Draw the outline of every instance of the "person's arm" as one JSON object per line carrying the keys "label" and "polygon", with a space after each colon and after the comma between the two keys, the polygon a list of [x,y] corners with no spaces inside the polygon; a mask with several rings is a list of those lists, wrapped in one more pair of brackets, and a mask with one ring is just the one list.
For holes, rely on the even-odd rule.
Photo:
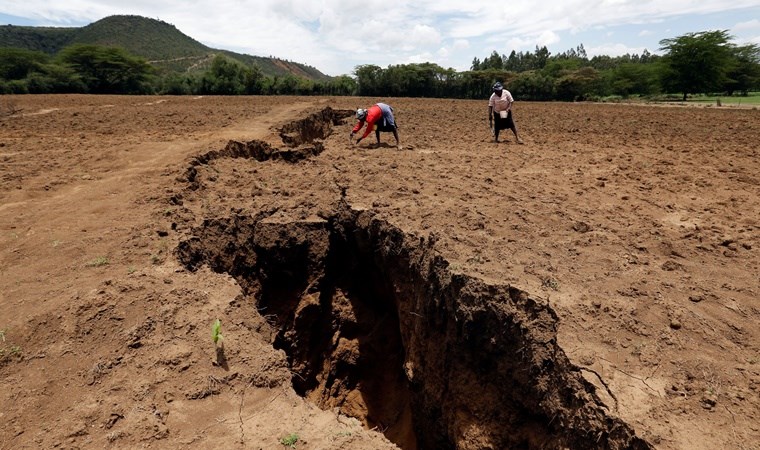
{"label": "person's arm", "polygon": [[354,127],[350,133],[349,140],[350,143],[353,144],[353,138],[356,133],[360,130],[364,123],[365,122],[360,120],[357,123]]}
{"label": "person's arm", "polygon": [[370,121],[369,116],[367,119],[367,125],[365,130],[362,136],[358,139],[357,140],[357,144],[369,135],[373,129],[374,121]]}
{"label": "person's arm", "polygon": [[494,96],[493,93],[489,99],[488,106],[488,113],[489,127],[492,128],[493,116],[494,104],[495,104],[494,100]]}

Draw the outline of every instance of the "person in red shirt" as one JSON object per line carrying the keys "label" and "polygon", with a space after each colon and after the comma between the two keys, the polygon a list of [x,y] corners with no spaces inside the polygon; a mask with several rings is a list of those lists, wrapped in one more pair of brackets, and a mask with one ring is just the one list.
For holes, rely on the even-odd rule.
{"label": "person in red shirt", "polygon": [[393,113],[393,109],[389,105],[382,103],[378,103],[367,109],[357,109],[356,116],[358,122],[351,131],[349,140],[352,145],[354,144],[353,138],[355,134],[359,132],[366,122],[367,127],[363,135],[356,140],[356,144],[368,136],[374,129],[378,146],[380,143],[380,132],[392,132],[395,138],[397,149],[402,150],[398,134],[398,128]]}

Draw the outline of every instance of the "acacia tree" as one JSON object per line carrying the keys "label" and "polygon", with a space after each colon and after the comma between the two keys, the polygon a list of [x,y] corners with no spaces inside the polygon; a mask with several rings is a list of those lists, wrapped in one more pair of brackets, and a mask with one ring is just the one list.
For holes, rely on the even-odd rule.
{"label": "acacia tree", "polygon": [[63,49],[58,56],[59,61],[65,66],[74,71],[91,93],[125,94],[139,94],[148,93],[151,89],[149,81],[154,69],[143,59],[130,54],[124,49],[116,47],[106,47],[84,44],[76,44]]}
{"label": "acacia tree", "polygon": [[689,33],[681,36],[660,41],[661,50],[668,51],[662,59],[664,66],[662,83],[669,92],[682,92],[684,102],[689,94],[705,93],[719,89],[729,81],[728,74],[733,68],[736,62],[734,55],[734,46],[730,43],[731,37],[726,30]]}
{"label": "acacia tree", "polygon": [[0,48],[0,79],[5,80],[18,80],[23,79],[31,73],[41,71],[40,67],[48,62],[49,58],[45,53],[18,48]]}

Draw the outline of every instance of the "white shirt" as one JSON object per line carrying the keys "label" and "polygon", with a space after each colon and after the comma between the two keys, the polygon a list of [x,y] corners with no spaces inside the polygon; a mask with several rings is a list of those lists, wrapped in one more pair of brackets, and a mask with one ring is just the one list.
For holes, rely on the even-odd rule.
{"label": "white shirt", "polygon": [[511,94],[507,89],[503,89],[500,97],[494,92],[489,99],[488,107],[493,107],[495,112],[505,111],[509,111],[514,100]]}

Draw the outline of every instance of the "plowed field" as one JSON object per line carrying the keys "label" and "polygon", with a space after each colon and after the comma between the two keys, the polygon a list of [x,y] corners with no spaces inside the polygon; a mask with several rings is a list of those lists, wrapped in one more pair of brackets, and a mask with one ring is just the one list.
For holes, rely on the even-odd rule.
{"label": "plowed field", "polygon": [[[487,121],[487,101],[383,99],[395,109],[403,151],[395,148],[390,132],[350,147],[352,111],[382,99],[305,97],[1,96],[0,109],[0,448],[153,448],[444,449],[562,448],[759,449],[760,435],[760,113],[757,109],[517,102],[514,116],[525,146],[503,131],[501,143],[492,143]],[[222,338],[214,344],[210,327],[220,318]]]}

